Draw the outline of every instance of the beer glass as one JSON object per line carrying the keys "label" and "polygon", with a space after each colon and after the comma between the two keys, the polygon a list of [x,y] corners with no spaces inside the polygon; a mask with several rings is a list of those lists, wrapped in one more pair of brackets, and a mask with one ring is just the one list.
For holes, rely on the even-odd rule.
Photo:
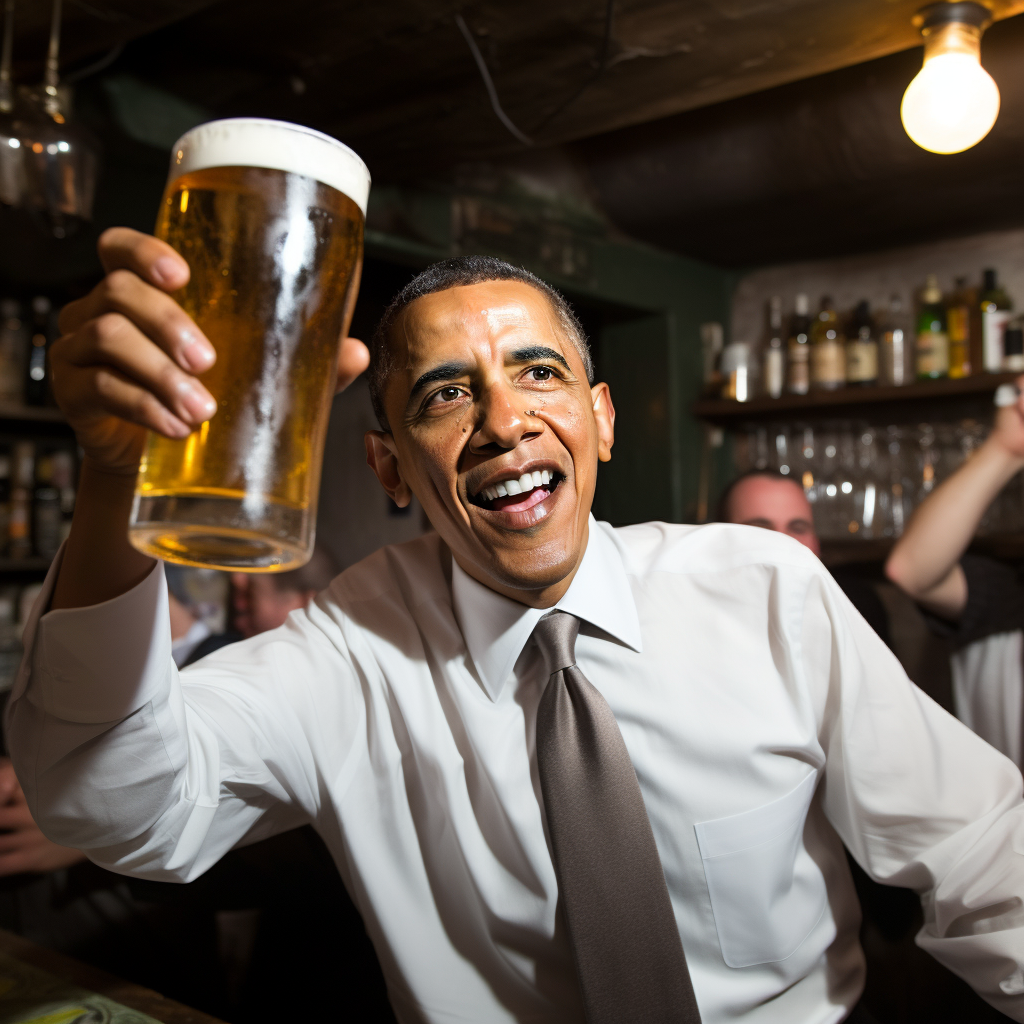
{"label": "beer glass", "polygon": [[149,433],[141,461],[130,525],[130,540],[137,549],[170,562],[241,571],[282,571],[303,564],[312,553],[321,463],[340,341],[349,325],[359,283],[369,173],[360,158],[340,142],[311,129],[272,120],[240,118],[206,123],[186,133],[175,146],[155,233],[183,255],[192,270],[189,283],[174,296],[216,348],[217,363],[200,377],[219,405],[214,417],[182,441]]}

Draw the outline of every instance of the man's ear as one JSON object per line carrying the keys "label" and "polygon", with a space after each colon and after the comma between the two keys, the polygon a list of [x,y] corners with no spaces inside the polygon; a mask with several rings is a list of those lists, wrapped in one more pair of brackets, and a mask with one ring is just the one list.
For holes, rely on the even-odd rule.
{"label": "man's ear", "polygon": [[402,475],[392,435],[386,431],[374,430],[364,434],[367,462],[390,497],[399,507],[406,507],[412,499],[412,492]]}
{"label": "man's ear", "polygon": [[615,412],[610,393],[610,389],[606,383],[598,383],[591,388],[594,415],[597,426],[598,436],[598,456],[600,461],[607,462],[611,460],[611,450],[614,443],[614,434]]}

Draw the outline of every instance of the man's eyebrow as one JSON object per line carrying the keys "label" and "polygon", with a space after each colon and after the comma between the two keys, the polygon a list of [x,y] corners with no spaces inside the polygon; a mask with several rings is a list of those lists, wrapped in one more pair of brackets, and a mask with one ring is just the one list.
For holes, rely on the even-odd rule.
{"label": "man's eyebrow", "polygon": [[567,371],[572,372],[567,360],[557,351],[545,346],[531,346],[523,348],[516,349],[509,353],[509,361],[514,363],[527,362],[534,360],[543,359],[553,360],[561,364]]}
{"label": "man's eyebrow", "polygon": [[469,371],[468,364],[456,362],[448,362],[437,366],[425,372],[417,379],[410,392],[410,399],[431,384],[442,381],[449,380],[465,376]]}

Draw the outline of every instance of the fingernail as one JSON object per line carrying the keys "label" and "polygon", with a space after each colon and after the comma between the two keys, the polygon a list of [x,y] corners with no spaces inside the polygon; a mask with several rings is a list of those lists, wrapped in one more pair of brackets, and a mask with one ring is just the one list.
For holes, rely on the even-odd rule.
{"label": "fingernail", "polygon": [[184,274],[181,262],[170,256],[163,256],[156,260],[152,266],[151,270],[158,283],[171,288],[177,287],[183,282]]}
{"label": "fingernail", "polygon": [[180,381],[176,386],[182,402],[191,415],[200,422],[207,420],[216,412],[216,403],[210,396],[204,396],[190,381]]}
{"label": "fingernail", "polygon": [[212,347],[206,342],[199,339],[192,331],[186,329],[181,332],[181,338],[183,345],[183,356],[190,369],[200,372],[209,368],[215,360],[216,354]]}

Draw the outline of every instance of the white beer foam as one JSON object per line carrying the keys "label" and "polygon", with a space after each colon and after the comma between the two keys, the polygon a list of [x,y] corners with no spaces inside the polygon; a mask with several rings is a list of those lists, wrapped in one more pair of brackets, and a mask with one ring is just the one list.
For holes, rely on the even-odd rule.
{"label": "white beer foam", "polygon": [[345,194],[359,207],[365,217],[371,176],[365,164],[353,150],[327,135],[306,127],[276,120],[257,118],[232,118],[209,122],[191,129],[180,138],[173,148],[168,183],[189,172],[224,166],[245,166],[272,169],[304,175],[317,180]]}

